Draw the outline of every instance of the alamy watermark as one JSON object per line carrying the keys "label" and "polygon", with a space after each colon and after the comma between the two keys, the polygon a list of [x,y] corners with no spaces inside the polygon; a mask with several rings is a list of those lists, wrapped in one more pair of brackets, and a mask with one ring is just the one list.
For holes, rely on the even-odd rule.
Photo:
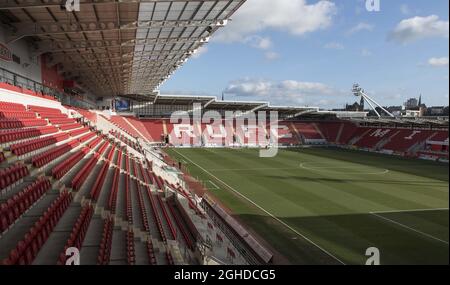
{"label": "alamy watermark", "polygon": [[370,247],[366,250],[365,254],[368,258],[365,264],[368,265],[380,265],[380,250],[376,247]]}
{"label": "alamy watermark", "polygon": [[171,114],[170,122],[173,128],[169,133],[170,144],[178,146],[226,146],[230,147],[237,146],[247,146],[260,148],[259,156],[268,158],[277,156],[280,129],[286,132],[285,136],[292,135],[286,131],[287,126],[281,126],[278,124],[279,120],[278,113],[273,111],[269,112],[261,111],[256,112],[226,111],[224,117],[218,111],[208,111],[203,113],[201,104],[194,103],[192,111],[177,111]]}
{"label": "alamy watermark", "polygon": [[76,12],[80,11],[80,0],[63,0],[63,4],[66,11],[71,12]]}
{"label": "alamy watermark", "polygon": [[380,12],[381,10],[381,0],[366,0],[365,5],[367,11],[370,12]]}
{"label": "alamy watermark", "polygon": [[80,253],[78,248],[74,247],[69,247],[68,249],[67,247],[65,254],[67,257],[65,265],[80,265]]}

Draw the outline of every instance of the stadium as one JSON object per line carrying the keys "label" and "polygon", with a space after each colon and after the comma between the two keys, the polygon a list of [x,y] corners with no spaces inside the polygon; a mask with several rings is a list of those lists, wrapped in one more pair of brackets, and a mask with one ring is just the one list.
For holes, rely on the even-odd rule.
{"label": "stadium", "polygon": [[307,106],[279,106],[266,101],[225,99],[216,96],[164,94],[159,90],[181,66],[191,64],[190,60],[220,29],[226,29],[233,16],[245,4],[246,0],[89,0],[71,1],[49,0],[1,0],[0,8],[0,265],[366,265],[374,252],[382,257],[376,264],[448,264],[448,207],[449,199],[448,158],[449,154],[448,115],[420,116],[421,108],[407,114],[397,114],[387,109],[355,82],[348,82],[348,100],[356,99],[371,109],[345,110]]}

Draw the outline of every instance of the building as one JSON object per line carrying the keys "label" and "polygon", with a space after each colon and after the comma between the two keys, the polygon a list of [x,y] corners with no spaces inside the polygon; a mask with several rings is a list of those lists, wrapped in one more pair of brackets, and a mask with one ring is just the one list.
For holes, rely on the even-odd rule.
{"label": "building", "polygon": [[419,100],[418,100],[415,98],[411,98],[407,100],[404,104],[405,108],[410,110],[411,109],[415,109],[419,107]]}

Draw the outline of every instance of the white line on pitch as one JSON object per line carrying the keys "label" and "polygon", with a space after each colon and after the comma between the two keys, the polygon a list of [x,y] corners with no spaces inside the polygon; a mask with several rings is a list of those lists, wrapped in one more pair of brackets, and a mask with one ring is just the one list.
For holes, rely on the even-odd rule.
{"label": "white line on pitch", "polygon": [[372,212],[369,214],[371,214],[379,218],[390,222],[405,228],[420,234],[435,240],[438,241],[439,241],[448,245],[450,243],[446,241],[438,238],[429,234],[423,232],[405,225],[396,221],[390,219],[382,216]]}
{"label": "white line on pitch", "polygon": [[418,212],[435,211],[442,211],[449,210],[449,208],[428,208],[424,209],[413,209],[397,210],[379,211],[374,211],[369,213],[374,214],[392,213],[399,213],[414,212]]}
{"label": "white line on pitch", "polygon": [[216,189],[220,189],[215,183],[210,180],[208,180],[215,188]]}
{"label": "white line on pitch", "polygon": [[284,168],[244,168],[238,169],[240,168],[232,169],[219,169],[221,168],[213,169],[208,169],[211,171],[216,171],[214,172],[223,171],[251,171],[268,170],[287,170],[300,169],[297,167],[289,167]]}
{"label": "white line on pitch", "polygon": [[312,171],[324,172],[340,174],[351,174],[370,175],[377,175],[386,174],[390,172],[390,170],[386,169],[382,171],[376,172],[351,172],[333,171],[333,169],[352,169],[356,170],[356,168],[347,166],[347,167],[334,166],[326,167],[306,167],[305,164],[307,163],[300,163],[300,168]]}
{"label": "white line on pitch", "polygon": [[235,193],[243,198],[261,210],[267,214],[272,218],[277,221],[284,226],[316,247],[340,263],[344,265],[345,265],[345,263],[331,253],[326,250],[319,245],[293,228],[289,225],[284,222],[253,201],[220,179],[187,157],[176,150],[174,148],[174,151],[188,160],[209,175],[226,186]]}

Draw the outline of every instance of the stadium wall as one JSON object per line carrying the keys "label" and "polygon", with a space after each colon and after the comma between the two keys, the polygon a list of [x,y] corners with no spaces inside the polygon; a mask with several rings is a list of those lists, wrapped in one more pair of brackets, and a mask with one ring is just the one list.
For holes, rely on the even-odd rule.
{"label": "stadium wall", "polygon": [[20,89],[6,84],[0,83],[0,101],[6,102],[17,103],[25,105],[33,105],[45,107],[58,109],[67,114],[67,109],[63,107],[59,101],[48,99],[34,95],[24,93],[12,90],[11,89],[15,88]]}
{"label": "stadium wall", "polygon": [[[11,55],[11,59],[7,60],[0,58],[0,67],[9,71],[30,79],[40,83],[42,83],[41,66],[40,61],[40,57],[32,54],[30,50],[29,45],[25,39],[21,39],[9,44],[7,42],[7,33],[6,29],[0,26],[0,48],[9,50]],[[20,60],[20,64],[12,60],[13,55],[17,56]]]}

